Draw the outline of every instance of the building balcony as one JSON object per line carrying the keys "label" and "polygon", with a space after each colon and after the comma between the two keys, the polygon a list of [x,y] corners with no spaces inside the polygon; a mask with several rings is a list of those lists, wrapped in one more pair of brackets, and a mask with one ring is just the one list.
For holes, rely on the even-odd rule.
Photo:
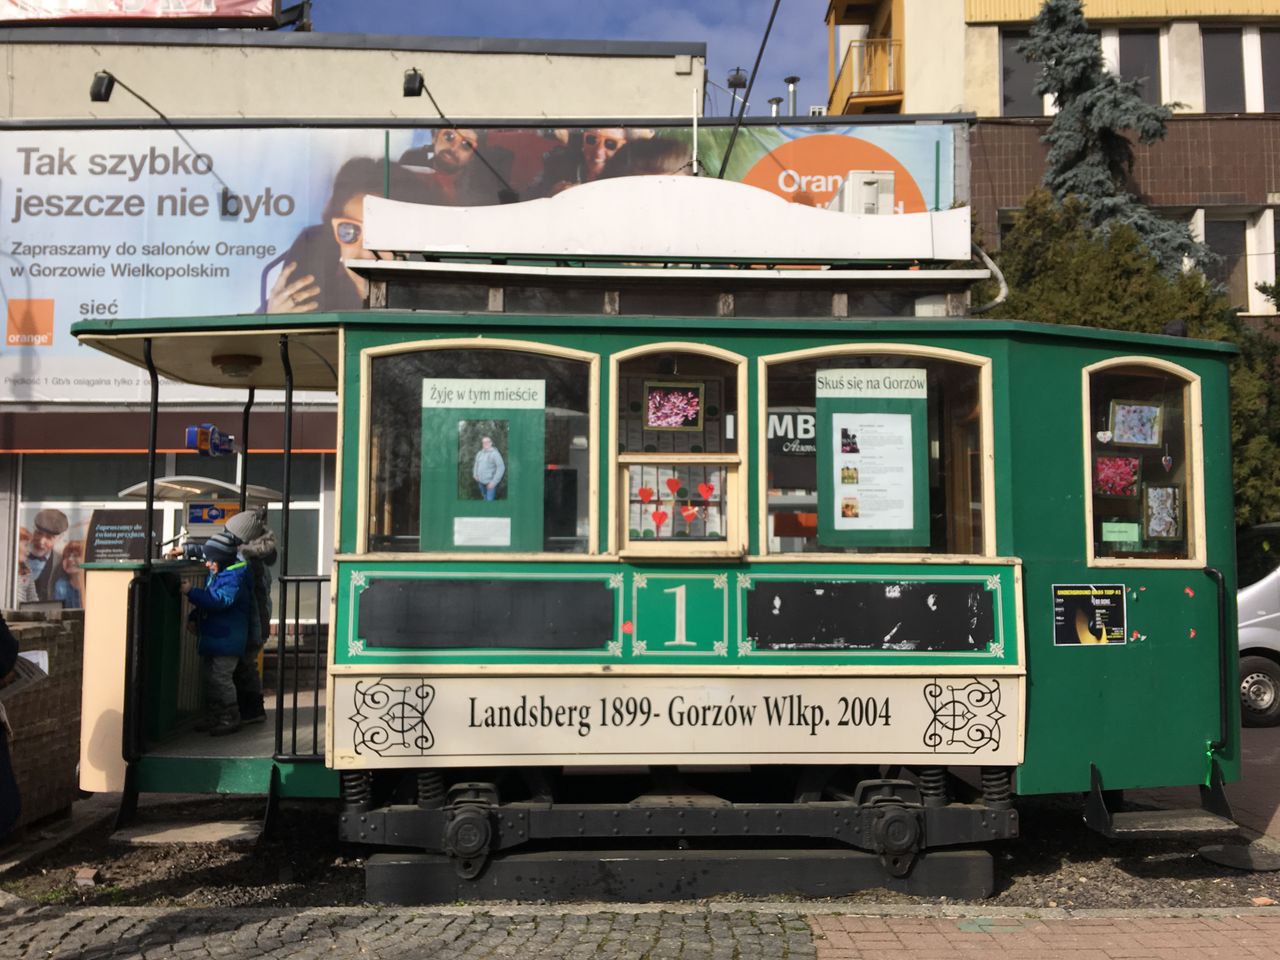
{"label": "building balcony", "polygon": [[902,41],[885,38],[854,41],[850,43],[845,54],[828,103],[828,114],[854,115],[868,113],[901,113],[903,97],[903,74]]}

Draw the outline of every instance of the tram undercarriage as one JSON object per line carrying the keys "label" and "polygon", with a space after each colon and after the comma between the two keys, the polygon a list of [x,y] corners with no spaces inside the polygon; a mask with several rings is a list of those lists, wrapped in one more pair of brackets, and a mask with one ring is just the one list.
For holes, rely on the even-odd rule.
{"label": "tram undercarriage", "polygon": [[938,767],[822,767],[747,767],[735,772],[670,767],[613,774],[537,768],[507,771],[496,777],[482,771],[348,772],[342,775],[341,835],[344,840],[412,851],[377,854],[367,862],[368,896],[376,901],[403,903],[459,899],[588,898],[601,896],[599,883],[634,900],[707,896],[719,893],[836,895],[867,887],[883,887],[917,895],[973,898],[989,896],[995,887],[992,857],[982,845],[1018,836],[1018,812],[1012,806],[1009,768],[966,768],[978,785]]}

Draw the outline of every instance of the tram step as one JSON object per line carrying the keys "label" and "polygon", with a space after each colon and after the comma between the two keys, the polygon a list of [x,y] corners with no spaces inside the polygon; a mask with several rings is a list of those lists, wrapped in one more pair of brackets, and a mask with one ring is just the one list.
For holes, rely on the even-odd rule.
{"label": "tram step", "polygon": [[1234,821],[1200,808],[1172,809],[1118,812],[1111,814],[1111,835],[1118,839],[1174,839],[1185,836],[1224,835],[1235,833],[1239,828]]}
{"label": "tram step", "polygon": [[696,850],[553,851],[505,854],[491,860],[476,880],[459,879],[453,860],[440,854],[377,853],[366,860],[366,899],[373,903],[416,905],[465,901],[504,900],[644,902],[695,899],[718,895],[827,897],[844,896],[859,890],[880,887],[907,894],[958,899],[978,899],[990,896],[994,889],[993,856],[982,848],[923,852],[905,877],[890,877],[875,854],[851,850]]}

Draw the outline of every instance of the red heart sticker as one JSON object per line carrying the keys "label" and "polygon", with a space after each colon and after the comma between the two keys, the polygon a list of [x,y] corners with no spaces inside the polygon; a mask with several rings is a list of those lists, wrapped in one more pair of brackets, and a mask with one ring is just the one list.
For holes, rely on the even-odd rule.
{"label": "red heart sticker", "polygon": [[673,494],[677,493],[682,485],[680,480],[674,476],[666,480],[666,485],[669,491]]}
{"label": "red heart sticker", "polygon": [[634,633],[634,626],[632,621],[625,621],[621,627],[621,631],[623,634],[630,635]]}
{"label": "red heart sticker", "polygon": [[663,510],[655,510],[652,514],[652,518],[656,528],[660,531],[662,526],[666,523],[669,518],[669,514]]}
{"label": "red heart sticker", "polygon": [[637,491],[637,495],[642,503],[645,504],[649,503],[652,499],[655,492],[652,488],[644,487],[640,487]]}
{"label": "red heart sticker", "polygon": [[681,508],[681,513],[686,521],[691,522],[696,518],[698,513],[697,508],[687,505]]}
{"label": "red heart sticker", "polygon": [[713,494],[715,489],[713,485],[704,482],[699,484],[697,488],[700,495],[704,500],[710,500]]}

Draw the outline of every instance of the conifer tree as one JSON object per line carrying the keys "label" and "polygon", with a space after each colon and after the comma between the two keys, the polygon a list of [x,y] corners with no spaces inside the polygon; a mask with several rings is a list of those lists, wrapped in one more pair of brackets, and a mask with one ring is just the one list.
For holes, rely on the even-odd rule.
{"label": "conifer tree", "polygon": [[1133,229],[1170,277],[1182,269],[1184,257],[1203,265],[1210,257],[1207,250],[1193,239],[1187,226],[1157,215],[1130,190],[1134,158],[1131,135],[1146,146],[1164,138],[1171,108],[1146,103],[1140,95],[1140,79],[1122,79],[1105,69],[1099,37],[1089,31],[1080,0],[1046,0],[1019,51],[1041,67],[1035,93],[1052,95],[1058,110],[1044,138],[1049,147],[1043,184],[1059,202],[1073,196],[1082,204],[1092,226],[1107,231],[1119,224]]}

